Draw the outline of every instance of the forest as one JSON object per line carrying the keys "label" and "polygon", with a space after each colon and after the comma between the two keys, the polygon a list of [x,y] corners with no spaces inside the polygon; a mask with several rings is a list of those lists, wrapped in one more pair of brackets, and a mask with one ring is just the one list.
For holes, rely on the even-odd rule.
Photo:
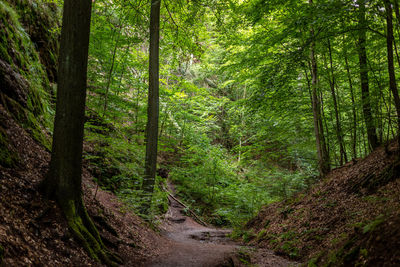
{"label": "forest", "polygon": [[400,4],[398,0],[108,0],[0,0],[0,266],[400,266],[400,98],[398,87],[400,72]]}

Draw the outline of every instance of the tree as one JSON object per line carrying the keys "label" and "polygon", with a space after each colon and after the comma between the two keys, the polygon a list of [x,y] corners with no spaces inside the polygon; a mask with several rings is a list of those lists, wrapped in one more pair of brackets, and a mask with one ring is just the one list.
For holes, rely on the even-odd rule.
{"label": "tree", "polygon": [[351,133],[352,139],[351,145],[352,151],[352,156],[353,158],[357,158],[357,115],[355,103],[355,99],[353,87],[352,76],[350,70],[348,59],[347,51],[345,47],[343,54],[344,52],[344,55],[345,67],[348,80],[348,84],[350,92],[351,99],[352,115],[353,120],[352,121],[352,135]]}
{"label": "tree", "polygon": [[335,90],[336,85],[334,69],[333,67],[332,52],[331,46],[329,37],[327,41],[329,54],[330,70],[331,74],[330,72],[331,77],[329,80],[334,109],[335,113],[336,129],[336,133],[339,145],[340,155],[340,165],[343,165],[343,163],[347,162],[347,156],[345,148],[345,144],[343,139],[343,134],[340,117],[337,98]]}
{"label": "tree", "polygon": [[142,189],[145,197],[148,198],[142,210],[147,213],[151,202],[151,196],[153,192],[155,182],[157,158],[158,129],[159,111],[159,39],[160,17],[160,10],[161,0],[151,0],[150,25],[150,37],[149,60],[149,86],[147,116],[148,118],[146,128],[146,145],[145,168],[144,181],[143,179]]}
{"label": "tree", "polygon": [[[310,32],[311,38],[310,55],[311,65],[312,87],[312,106],[314,122],[314,128],[316,139],[317,150],[319,171],[321,176],[325,176],[330,170],[329,157],[326,147],[321,116],[321,110],[320,103],[317,92],[318,88],[317,63],[315,55],[315,36],[313,27],[311,27]],[[309,4],[312,6],[314,1],[309,0]]]}
{"label": "tree", "polygon": [[391,4],[389,0],[384,0],[386,13],[387,31],[387,52],[388,62],[389,82],[390,88],[392,92],[394,99],[395,106],[397,113],[397,121],[399,129],[400,129],[400,99],[397,86],[394,67],[393,50],[393,43],[394,39],[393,32],[393,17],[392,13],[393,13]]}
{"label": "tree", "polygon": [[65,0],[64,5],[59,60],[57,98],[52,151],[49,171],[42,185],[46,197],[56,199],[66,218],[71,231],[77,239],[81,243],[92,258],[100,260],[109,265],[115,265],[115,261],[119,261],[116,256],[110,254],[106,249],[95,226],[85,208],[82,196],[82,155],[84,124],[88,52],[92,0]]}
{"label": "tree", "polygon": [[361,88],[362,100],[362,108],[365,122],[367,130],[367,137],[371,148],[374,149],[379,145],[371,109],[371,102],[369,90],[368,65],[367,61],[366,44],[367,37],[366,36],[366,14],[365,0],[359,0],[359,22],[358,20],[359,25],[358,48],[360,71]]}

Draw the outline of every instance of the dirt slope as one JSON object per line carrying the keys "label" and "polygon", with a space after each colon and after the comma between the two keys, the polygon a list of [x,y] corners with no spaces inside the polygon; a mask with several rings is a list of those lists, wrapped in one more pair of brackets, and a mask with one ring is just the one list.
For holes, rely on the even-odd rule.
{"label": "dirt slope", "polygon": [[333,170],[328,177],[310,190],[285,201],[273,204],[263,209],[258,216],[246,225],[253,237],[250,243],[259,247],[274,249],[278,254],[319,266],[353,266],[357,264],[368,266],[400,266],[400,256],[397,250],[400,246],[400,227],[398,223],[400,215],[400,165],[397,154],[398,148],[396,143],[392,142],[386,150],[383,146],[376,150],[364,159],[350,162],[343,167]]}
{"label": "dirt slope", "polygon": [[[47,170],[50,157],[49,153],[32,139],[27,132],[16,123],[0,104],[0,117],[1,125],[7,135],[9,151],[13,151],[18,159],[18,165],[13,168],[0,167],[0,246],[4,248],[3,266],[99,266],[99,264],[90,259],[80,245],[76,243],[70,234],[62,214],[54,202],[49,202],[43,199],[39,193],[39,184]],[[85,169],[83,178],[85,201],[89,212],[99,229],[105,243],[111,250],[119,254],[124,260],[126,266],[143,266],[144,261],[158,253],[158,247],[168,241],[147,227],[141,219],[129,212],[125,212],[122,204],[110,193],[99,190],[94,200],[95,186],[89,173]]]}

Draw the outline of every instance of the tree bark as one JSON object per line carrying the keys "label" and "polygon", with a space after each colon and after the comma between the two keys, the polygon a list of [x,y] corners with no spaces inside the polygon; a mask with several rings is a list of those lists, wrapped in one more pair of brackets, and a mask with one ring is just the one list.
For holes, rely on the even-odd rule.
{"label": "tree bark", "polygon": [[358,48],[360,71],[361,88],[362,98],[362,103],[364,119],[366,125],[367,133],[367,137],[369,142],[370,148],[374,149],[379,146],[376,130],[371,109],[371,104],[369,89],[369,85],[368,70],[366,48],[366,29],[365,6],[365,0],[359,0],[359,27]]}
{"label": "tree bark", "polygon": [[160,10],[161,0],[151,0],[150,27],[150,47],[149,51],[150,55],[149,60],[149,89],[147,115],[148,119],[146,127],[146,145],[145,168],[144,180],[142,186],[143,194],[145,199],[143,209],[143,213],[148,213],[151,205],[151,199],[154,188],[156,172],[157,154],[158,131],[159,109],[159,38]]}
{"label": "tree bark", "polygon": [[[393,95],[394,99],[395,106],[397,114],[398,132],[399,137],[400,123],[400,99],[397,86],[394,68],[393,45],[394,36],[393,35],[393,25],[392,8],[391,4],[389,0],[384,0],[386,13],[387,31],[387,53],[388,63],[389,81],[390,89]],[[400,142],[400,137],[398,141]]]}
{"label": "tree bark", "polygon": [[357,143],[357,115],[356,111],[355,102],[354,91],[351,76],[350,69],[349,65],[346,50],[344,56],[346,69],[349,85],[351,99],[352,105],[352,114],[353,118],[352,125],[353,128],[352,133],[352,156],[353,158],[357,158],[357,153],[356,149]]}
{"label": "tree bark", "polygon": [[49,171],[42,185],[46,197],[56,199],[66,218],[71,231],[75,237],[83,246],[91,257],[108,265],[116,265],[116,261],[121,262],[107,251],[94,224],[88,215],[83,202],[82,194],[82,155],[86,90],[88,53],[91,10],[91,0],[64,0],[64,7],[59,58],[58,81],[57,99],[52,151]]}
{"label": "tree bark", "polygon": [[[315,41],[314,30],[311,26],[310,33],[311,37],[310,56],[311,65],[312,87],[312,106],[314,122],[314,129],[316,138],[316,142],[317,150],[319,171],[321,176],[324,177],[330,170],[329,157],[326,148],[321,117],[321,113],[319,100],[317,92],[318,83],[317,68],[317,62],[315,56]],[[309,4],[312,5],[314,1],[309,0]]]}
{"label": "tree bark", "polygon": [[330,70],[331,74],[330,85],[331,92],[334,106],[336,125],[336,133],[339,145],[340,155],[340,165],[343,165],[344,162],[347,162],[347,156],[344,143],[343,132],[341,128],[341,124],[338,107],[337,99],[335,89],[335,83],[336,85],[333,67],[332,51],[330,43],[330,41],[328,38],[328,46],[330,65]]}

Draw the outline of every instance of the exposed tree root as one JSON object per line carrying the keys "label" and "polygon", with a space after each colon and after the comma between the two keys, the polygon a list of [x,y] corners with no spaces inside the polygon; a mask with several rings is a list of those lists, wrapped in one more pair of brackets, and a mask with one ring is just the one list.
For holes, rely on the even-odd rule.
{"label": "exposed tree root", "polygon": [[81,244],[91,258],[95,260],[103,263],[108,266],[117,266],[123,263],[122,259],[117,255],[108,251],[101,238],[97,228],[88,214],[84,204],[80,187],[81,182],[78,183],[77,189],[73,189],[60,186],[57,185],[51,177],[56,177],[59,175],[53,175],[49,172],[47,176],[41,184],[41,190],[46,198],[51,199],[56,199],[60,207],[64,214],[71,232],[76,240]]}
{"label": "exposed tree root", "polygon": [[94,222],[101,226],[101,227],[105,229],[114,236],[116,237],[120,237],[119,236],[116,230],[108,223],[107,222],[103,216],[92,216]]}
{"label": "exposed tree root", "polygon": [[76,239],[80,242],[91,258],[100,261],[108,266],[117,266],[123,263],[122,259],[118,256],[114,254],[109,252],[102,241],[100,235],[88,214],[81,200],[78,204],[74,201],[66,201],[68,202],[60,203],[66,217],[69,226],[71,231]]}

